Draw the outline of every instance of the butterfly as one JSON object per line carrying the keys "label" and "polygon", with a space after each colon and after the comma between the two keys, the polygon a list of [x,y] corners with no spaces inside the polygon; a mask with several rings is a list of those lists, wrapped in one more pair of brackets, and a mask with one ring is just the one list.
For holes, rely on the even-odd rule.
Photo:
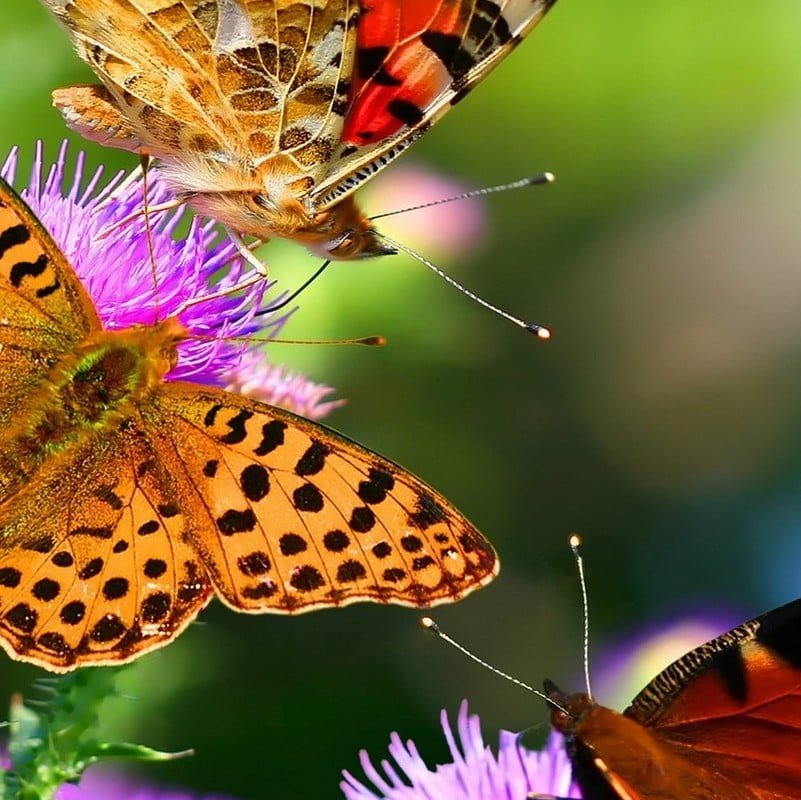
{"label": "butterfly", "polygon": [[229,607],[246,613],[294,613],[364,601],[422,606],[455,601],[493,579],[499,565],[491,545],[445,498],[397,465],[322,426],[275,407],[233,393],[164,377],[178,360],[177,344],[191,336],[176,318],[117,330],[104,329],[91,299],[55,243],[11,186],[0,180],[0,644],[13,657],[58,672],[81,666],[123,663],[175,639],[215,594]]}
{"label": "butterfly", "polygon": [[394,252],[355,203],[353,192],[397,157],[460,100],[530,32],[556,0],[97,0],[42,0],[66,27],[78,52],[103,83],[56,90],[52,99],[70,127],[92,141],[159,158],[165,179],[179,198],[236,232],[266,240],[277,236],[296,240],[324,258],[351,259]]}
{"label": "butterfly", "polygon": [[797,600],[746,623],[689,652],[661,672],[638,695],[622,714],[597,704],[585,694],[563,695],[552,682],[545,682],[545,692],[552,703],[551,719],[553,727],[564,735],[583,800],[796,800],[801,797],[801,600]]}

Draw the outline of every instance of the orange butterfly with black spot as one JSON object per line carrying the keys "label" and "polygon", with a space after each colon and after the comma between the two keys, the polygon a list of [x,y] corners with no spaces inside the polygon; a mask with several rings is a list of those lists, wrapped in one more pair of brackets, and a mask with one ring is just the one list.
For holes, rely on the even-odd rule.
{"label": "orange butterfly with black spot", "polygon": [[80,666],[123,663],[173,640],[215,595],[237,611],[291,613],[367,601],[423,607],[457,600],[493,579],[499,565],[491,545],[446,499],[394,463],[321,426],[277,408],[228,392],[164,377],[178,359],[177,344],[191,335],[172,317],[153,325],[105,331],[89,296],[56,244],[12,188],[0,179],[0,643],[11,656],[59,672]]}
{"label": "orange butterfly with black spot", "polygon": [[742,625],[689,652],[657,675],[622,714],[597,704],[585,694],[565,696],[549,681],[544,690],[552,703],[551,722],[565,737],[583,800],[798,800],[801,796],[801,600],[797,600]]}

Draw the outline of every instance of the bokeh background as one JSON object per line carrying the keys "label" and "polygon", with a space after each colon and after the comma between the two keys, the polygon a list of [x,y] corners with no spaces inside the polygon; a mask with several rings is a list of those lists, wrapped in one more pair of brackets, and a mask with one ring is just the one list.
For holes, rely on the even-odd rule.
{"label": "bokeh background", "polygon": [[[524,44],[363,197],[371,213],[425,201],[449,180],[473,188],[548,169],[557,174],[555,185],[495,196],[488,203],[446,206],[447,225],[428,211],[388,221],[385,229],[432,258],[493,302],[554,329],[554,339],[541,343],[467,302],[407,257],[336,265],[304,295],[286,334],[311,338],[381,333],[390,339],[384,350],[277,346],[273,355],[336,387],[349,402],[329,419],[331,425],[419,473],[462,508],[498,547],[503,573],[490,587],[435,615],[443,627],[491,661],[534,684],[549,676],[569,688],[581,688],[581,610],[575,569],[565,542],[571,530],[584,534],[591,607],[592,647],[602,664],[626,637],[678,620],[712,619],[712,633],[801,594],[801,5],[790,0],[766,0],[758,6],[724,0],[562,1]],[[197,758],[149,768],[145,779],[238,797],[338,797],[339,770],[356,769],[358,749],[382,754],[391,730],[413,738],[432,761],[445,757],[436,715],[467,696],[489,731],[546,726],[543,704],[485,672],[421,631],[412,610],[362,606],[292,618],[236,616],[215,603],[175,645],[143,659],[124,674],[125,696],[106,704],[105,731],[165,749],[196,748]],[[3,0],[0,11],[0,154],[18,144],[28,165],[37,138],[53,153],[66,131],[48,99],[52,87],[92,80],[47,12],[30,0]],[[271,246],[266,252],[276,276],[293,287],[317,265],[296,247]],[[636,680],[623,668],[606,671],[601,699],[622,704],[659,665],[654,662]],[[0,704],[42,673],[0,660]],[[85,145],[91,163],[131,168],[134,157]],[[710,632],[705,628],[658,654],[663,661]]]}

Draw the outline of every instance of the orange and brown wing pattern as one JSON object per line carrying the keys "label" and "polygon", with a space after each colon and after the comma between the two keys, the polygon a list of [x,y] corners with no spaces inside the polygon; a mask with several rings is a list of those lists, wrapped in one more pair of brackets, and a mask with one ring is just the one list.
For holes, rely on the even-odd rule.
{"label": "orange and brown wing pattern", "polygon": [[169,383],[154,405],[148,427],[161,462],[172,477],[181,508],[190,521],[190,536],[223,600],[236,609],[253,612],[296,612],[360,601],[370,601],[423,607],[456,600],[491,580],[497,572],[497,558],[490,544],[447,500],[400,467],[319,425],[249,399],[188,384]]}
{"label": "orange and brown wing pattern", "polygon": [[737,628],[687,654],[662,672],[635,699],[625,714],[650,728],[687,760],[747,787],[759,800],[784,800],[801,796],[801,608],[800,599]]}
{"label": "orange and brown wing pattern", "polygon": [[[271,154],[297,152],[297,163],[323,171],[340,137],[347,100],[359,7],[355,0],[43,0],[66,26],[80,55],[104,82],[104,87],[74,87],[57,91],[53,98],[71,127],[85,136],[102,143],[133,150],[143,146],[169,163],[183,160],[188,154],[211,155],[221,162],[213,172],[217,185],[206,176],[208,186],[195,185],[196,190],[246,189],[250,171]],[[190,160],[185,169],[204,172],[196,162]]]}
{"label": "orange and brown wing pattern", "polygon": [[59,672],[79,666],[122,663],[170,642],[197,614],[213,595],[209,580],[199,556],[185,540],[186,521],[169,490],[170,483],[144,437],[129,423],[127,432],[97,439],[71,451],[71,458],[49,461],[33,478],[29,486],[0,507],[0,644],[14,657]]}
{"label": "orange and brown wing pattern", "polygon": [[[0,386],[0,435],[19,413],[21,400],[36,382],[61,355],[88,333],[99,328],[100,324],[94,308],[80,283],[49,235],[5,181],[0,178]],[[3,482],[0,478],[0,496]]]}
{"label": "orange and brown wing pattern", "polygon": [[318,207],[323,208],[339,200],[396,157],[458,102],[532,30],[556,0],[362,0],[362,14],[359,23],[356,62],[349,106],[341,143],[326,180],[314,190],[313,197]]}
{"label": "orange and brown wing pattern", "polygon": [[213,152],[233,158],[240,135],[234,115],[210,69],[213,64],[213,30],[216,16],[205,11],[209,4],[176,2],[172,0],[44,0],[45,4],[65,26],[79,54],[103,81],[104,87],[75,87],[54,92],[54,100],[70,126],[89,138],[126,149],[146,148],[154,155],[166,158],[175,157],[187,149],[194,152]]}

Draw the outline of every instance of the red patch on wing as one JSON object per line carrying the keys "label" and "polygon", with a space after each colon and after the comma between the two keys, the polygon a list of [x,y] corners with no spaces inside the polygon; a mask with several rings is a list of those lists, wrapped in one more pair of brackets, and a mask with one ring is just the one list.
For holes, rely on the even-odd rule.
{"label": "red patch on wing", "polygon": [[649,720],[642,720],[635,703],[625,714],[645,722],[689,761],[747,787],[753,796],[772,800],[797,796],[801,790],[801,762],[798,757],[801,740],[801,602],[796,602],[765,615],[755,639],[730,645],[715,658],[709,668],[692,677],[669,702],[656,710]]}
{"label": "red patch on wing", "polygon": [[423,33],[461,36],[465,23],[458,0],[443,0],[433,3],[429,0],[362,0],[362,12],[358,28],[356,66],[351,94],[352,102],[344,124],[343,141],[358,145],[372,144],[393,135],[403,127],[422,119],[422,110],[449,86],[451,78],[441,60],[422,42]]}

